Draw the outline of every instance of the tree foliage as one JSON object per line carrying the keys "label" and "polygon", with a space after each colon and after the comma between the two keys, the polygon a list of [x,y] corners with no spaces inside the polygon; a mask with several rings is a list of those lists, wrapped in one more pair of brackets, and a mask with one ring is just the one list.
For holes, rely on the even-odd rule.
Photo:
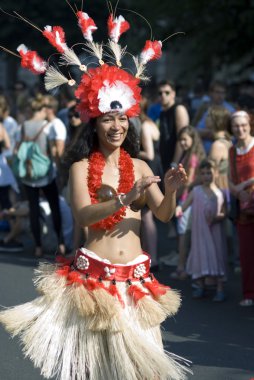
{"label": "tree foliage", "polygon": [[[248,55],[253,58],[254,22],[254,2],[250,0],[214,0],[210,1],[200,0],[148,0],[120,0],[118,14],[122,13],[131,23],[131,29],[123,38],[123,43],[131,41],[131,51],[136,52],[140,51],[145,39],[153,38],[163,40],[173,33],[180,31],[185,32],[185,37],[180,35],[168,40],[164,45],[164,49],[184,49],[189,45],[192,50],[192,61],[193,68],[204,67],[208,69],[215,69],[226,63],[242,62],[243,68],[252,64],[253,60],[244,60]],[[16,1],[0,0],[1,8],[10,13],[14,10],[26,17],[42,29],[46,25],[60,25],[64,27],[69,45],[78,42],[83,42],[82,36],[77,24],[74,14],[66,2],[62,0],[45,1],[33,0],[22,0]],[[31,48],[35,48],[41,52],[48,55],[54,53],[53,48],[49,47],[45,40],[37,30],[15,18],[1,13],[1,33],[0,44],[14,50],[20,43],[24,43]],[[96,33],[96,40],[102,40],[106,35],[107,0],[86,0],[83,8],[95,19],[99,29]],[[129,10],[140,13],[148,20],[152,27],[152,31],[147,23],[139,16]],[[76,1],[76,6],[81,9],[81,1]],[[73,7],[75,2],[70,0]],[[112,3],[115,7],[116,0]]]}

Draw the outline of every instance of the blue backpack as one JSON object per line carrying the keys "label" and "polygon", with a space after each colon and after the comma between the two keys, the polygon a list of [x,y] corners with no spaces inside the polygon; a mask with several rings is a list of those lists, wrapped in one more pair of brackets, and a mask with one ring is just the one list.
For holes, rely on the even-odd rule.
{"label": "blue backpack", "polygon": [[23,138],[21,143],[15,156],[13,162],[12,169],[16,177],[23,179],[28,179],[37,180],[44,177],[48,174],[51,167],[51,162],[50,158],[42,153],[40,148],[36,141],[48,123],[41,128],[34,138],[30,139],[26,137]]}

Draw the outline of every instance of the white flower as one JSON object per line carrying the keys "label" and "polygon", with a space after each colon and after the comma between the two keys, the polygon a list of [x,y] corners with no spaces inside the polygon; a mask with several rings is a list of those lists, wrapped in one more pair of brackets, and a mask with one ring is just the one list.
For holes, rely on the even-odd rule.
{"label": "white flower", "polygon": [[89,265],[89,259],[82,255],[80,255],[77,260],[76,264],[78,269],[83,270],[84,270],[88,269]]}
{"label": "white flower", "polygon": [[104,267],[104,271],[106,272],[106,275],[104,276],[108,277],[112,276],[114,274],[116,269],[115,268],[111,268],[111,269],[108,267]]}
{"label": "white flower", "polygon": [[135,268],[134,272],[134,276],[135,278],[139,278],[143,276],[146,272],[146,268],[144,264],[140,264]]}

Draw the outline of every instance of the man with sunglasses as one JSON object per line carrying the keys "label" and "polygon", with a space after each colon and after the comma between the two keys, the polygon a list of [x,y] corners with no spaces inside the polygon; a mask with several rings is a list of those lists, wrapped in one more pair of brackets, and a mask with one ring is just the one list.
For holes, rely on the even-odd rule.
{"label": "man with sunglasses", "polygon": [[186,127],[189,123],[189,116],[186,108],[182,105],[176,103],[176,97],[175,84],[169,80],[165,80],[159,83],[158,90],[159,97],[162,110],[160,114],[160,152],[163,170],[165,174],[169,167],[172,162],[178,163],[180,159],[181,155],[181,149],[177,141],[177,136],[181,128]]}

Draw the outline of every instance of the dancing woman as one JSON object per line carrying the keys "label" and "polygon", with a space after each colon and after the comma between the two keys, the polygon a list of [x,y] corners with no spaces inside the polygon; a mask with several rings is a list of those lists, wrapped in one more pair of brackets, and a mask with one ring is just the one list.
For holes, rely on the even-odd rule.
{"label": "dancing woman", "polygon": [[[45,378],[57,377],[61,380],[178,380],[185,379],[188,370],[177,356],[163,350],[159,323],[177,312],[180,302],[179,293],[159,283],[150,272],[150,259],[148,254],[142,251],[140,241],[140,206],[145,200],[148,206],[161,221],[167,222],[175,212],[175,192],[186,180],[186,174],[182,166],[167,171],[164,179],[165,195],[161,193],[157,184],[161,179],[154,175],[146,163],[134,158],[137,140],[128,119],[139,115],[140,92],[138,74],[134,77],[120,67],[119,59],[116,66],[109,66],[100,59],[100,66],[86,70],[75,93],[79,101],[77,108],[83,121],[88,120],[67,154],[70,165],[70,195],[73,214],[80,226],[89,228],[85,246],[77,250],[74,258],[67,259],[62,257],[56,264],[42,264],[36,272],[35,284],[42,294],[34,301],[0,312],[0,320],[13,335],[19,335],[24,347],[24,353],[29,356]],[[56,84],[52,69],[46,80],[49,89]],[[125,20],[121,17],[115,20],[111,14],[108,25]],[[150,41],[152,45],[161,48],[161,43]],[[145,65],[144,55],[140,62]],[[114,38],[115,45],[119,39]]]}

